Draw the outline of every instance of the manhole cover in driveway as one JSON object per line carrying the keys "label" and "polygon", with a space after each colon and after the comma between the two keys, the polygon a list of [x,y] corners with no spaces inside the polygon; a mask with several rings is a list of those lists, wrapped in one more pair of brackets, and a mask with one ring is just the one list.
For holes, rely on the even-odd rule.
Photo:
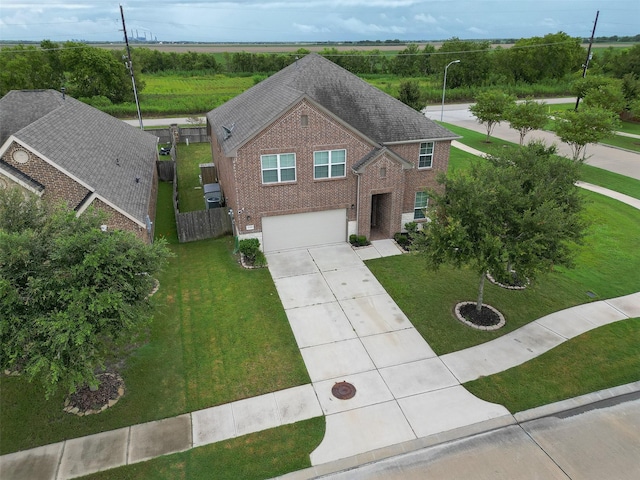
{"label": "manhole cover in driveway", "polygon": [[347,382],[343,381],[344,382],[337,382],[332,388],[332,393],[336,398],[344,400],[354,397],[356,390],[355,386]]}

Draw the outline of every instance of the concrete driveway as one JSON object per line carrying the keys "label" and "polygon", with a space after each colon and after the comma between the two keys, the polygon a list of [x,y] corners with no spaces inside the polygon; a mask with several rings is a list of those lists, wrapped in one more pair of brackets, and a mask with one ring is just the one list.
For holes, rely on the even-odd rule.
{"label": "concrete driveway", "polygon": [[[326,419],[326,432],[323,442],[311,455],[312,464],[316,465],[379,449],[458,428],[490,421],[496,426],[515,423],[514,419],[503,406],[482,401],[468,392],[441,361],[365,265],[357,252],[347,243],[267,254],[269,268],[312,381],[313,386]],[[357,388],[352,399],[342,400],[332,395],[332,387],[343,380]]]}

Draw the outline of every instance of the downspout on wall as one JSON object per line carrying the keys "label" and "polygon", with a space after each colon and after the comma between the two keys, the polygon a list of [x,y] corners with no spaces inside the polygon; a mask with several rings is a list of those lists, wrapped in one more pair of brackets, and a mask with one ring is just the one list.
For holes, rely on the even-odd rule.
{"label": "downspout on wall", "polygon": [[360,186],[361,174],[357,172],[354,171],[357,177],[357,188],[356,209],[356,234],[360,235],[359,226],[359,220],[360,214],[359,216],[360,206]]}

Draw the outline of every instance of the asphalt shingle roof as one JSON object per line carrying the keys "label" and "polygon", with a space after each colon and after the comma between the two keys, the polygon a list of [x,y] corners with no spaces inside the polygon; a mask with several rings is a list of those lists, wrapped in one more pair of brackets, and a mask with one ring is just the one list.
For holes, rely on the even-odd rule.
{"label": "asphalt shingle roof", "polygon": [[129,125],[92,107],[54,90],[10,91],[0,101],[0,122],[2,126],[2,144],[11,135],[35,150],[55,164],[94,189],[98,195],[144,224],[147,215],[157,154],[157,137]]}
{"label": "asphalt shingle roof", "polygon": [[[274,120],[296,102],[306,96],[317,103],[366,136],[379,144],[425,139],[456,138],[455,134],[438,125],[420,113],[323,57],[312,53],[300,59],[207,114],[208,120],[227,154],[232,152]],[[232,135],[225,140],[223,126],[233,127]]]}

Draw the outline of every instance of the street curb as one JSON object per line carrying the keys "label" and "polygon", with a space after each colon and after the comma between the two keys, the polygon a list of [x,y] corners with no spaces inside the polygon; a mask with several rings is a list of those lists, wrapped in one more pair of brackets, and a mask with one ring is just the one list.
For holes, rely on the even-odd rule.
{"label": "street curb", "polygon": [[571,410],[585,407],[585,406],[618,397],[640,392],[640,381],[631,383],[591,393],[542,406],[516,413],[514,416],[518,423],[522,423],[541,418],[565,413]]}
{"label": "street curb", "polygon": [[270,480],[308,480],[320,478],[327,475],[350,470],[369,464],[422,449],[482,434],[505,427],[519,424],[546,417],[569,413],[573,410],[579,409],[609,400],[640,393],[640,381],[598,391],[520,412],[513,415],[506,415],[482,422],[424,437],[353,456],[275,477]]}
{"label": "street curb", "polygon": [[510,413],[492,419],[423,437],[337,460],[313,466],[309,468],[289,473],[274,478],[271,480],[309,480],[340,472],[354,469],[364,465],[373,463],[426,448],[473,436],[517,424],[514,418]]}

